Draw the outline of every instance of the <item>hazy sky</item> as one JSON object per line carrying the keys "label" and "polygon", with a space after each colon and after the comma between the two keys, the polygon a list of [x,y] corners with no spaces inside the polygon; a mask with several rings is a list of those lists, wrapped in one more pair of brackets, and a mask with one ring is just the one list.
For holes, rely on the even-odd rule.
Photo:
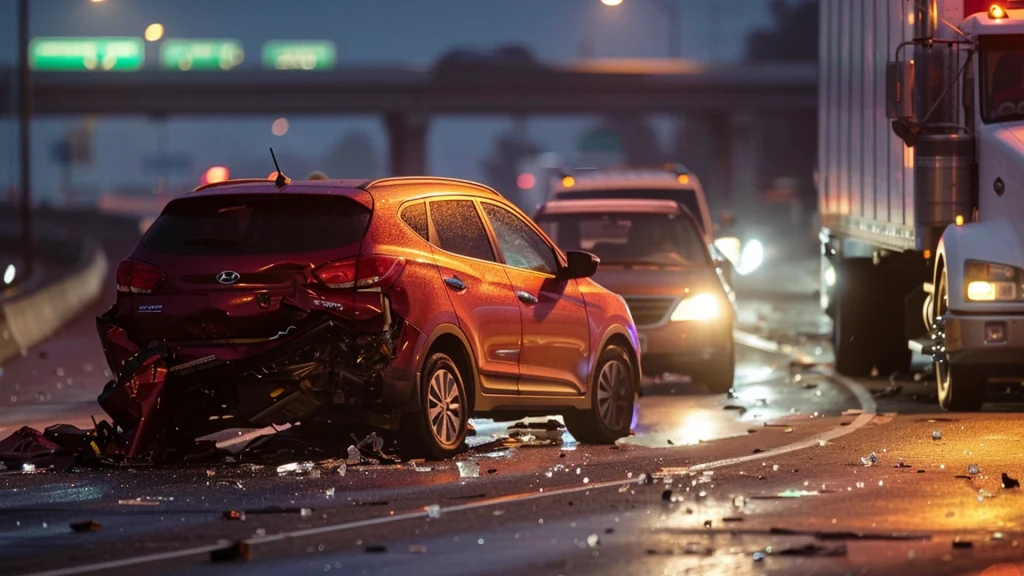
{"label": "hazy sky", "polygon": [[[768,0],[626,0],[616,8],[605,7],[599,0],[102,0],[31,0],[32,36],[141,36],[146,26],[156,21],[165,25],[165,38],[237,38],[243,42],[247,66],[259,66],[260,44],[269,39],[330,39],[338,45],[338,66],[393,66],[428,67],[445,52],[456,47],[493,48],[510,42],[527,46],[540,60],[566,62],[580,57],[582,46],[591,45],[593,57],[664,57],[668,55],[666,18],[658,3],[674,3],[682,20],[682,51],[686,58],[725,60],[739,58],[747,31],[768,23]],[[177,179],[191,186],[206,167],[265,153],[266,146],[319,158],[339,135],[355,129],[370,133],[383,163],[387,142],[379,120],[373,117],[292,117],[286,136],[271,135],[272,116],[235,118],[199,117],[173,118],[165,122],[170,152],[188,152],[194,161],[191,170]],[[145,118],[99,117],[96,124],[97,163],[91,168],[75,169],[74,182],[88,187],[151,186],[154,176],[143,169],[143,158],[156,152],[159,127]],[[432,173],[480,179],[480,160],[491,151],[493,138],[511,124],[506,117],[446,117],[435,119],[430,130],[428,166]],[[83,119],[39,119],[33,123],[34,187],[40,196],[53,195],[59,183],[57,166],[51,159],[51,149],[62,132]],[[570,153],[577,133],[587,125],[588,118],[531,120],[528,134],[547,149]],[[0,185],[5,189],[17,180],[16,124],[7,117],[0,121]],[[13,66],[16,52],[15,0],[0,1],[0,67]],[[713,8],[721,11],[717,19],[711,18]]]}

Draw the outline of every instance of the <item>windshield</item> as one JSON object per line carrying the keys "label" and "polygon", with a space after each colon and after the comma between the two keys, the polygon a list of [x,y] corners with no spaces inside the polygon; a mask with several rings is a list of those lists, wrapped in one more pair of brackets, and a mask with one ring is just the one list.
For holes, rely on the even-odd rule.
{"label": "windshield", "polygon": [[160,253],[201,255],[300,253],[330,249],[358,242],[365,233],[369,219],[369,210],[351,199],[331,196],[261,195],[243,196],[219,195],[179,199],[170,203],[145,234],[141,244],[146,248]]}
{"label": "windshield", "polygon": [[676,188],[668,189],[622,189],[600,190],[565,190],[557,192],[555,196],[558,200],[581,199],[613,199],[636,198],[664,200],[671,200],[676,202],[696,217],[701,233],[703,233],[703,223],[700,216],[702,212],[700,208],[696,191],[692,189]]}
{"label": "windshield", "polygon": [[1024,119],[1024,36],[1006,35],[1004,36],[985,36],[981,38],[981,68],[982,118],[987,123]]}
{"label": "windshield", "polygon": [[538,217],[537,222],[562,250],[581,250],[591,252],[599,257],[603,266],[643,266],[668,267],[711,266],[708,250],[695,226],[689,218],[676,214],[564,214]]}

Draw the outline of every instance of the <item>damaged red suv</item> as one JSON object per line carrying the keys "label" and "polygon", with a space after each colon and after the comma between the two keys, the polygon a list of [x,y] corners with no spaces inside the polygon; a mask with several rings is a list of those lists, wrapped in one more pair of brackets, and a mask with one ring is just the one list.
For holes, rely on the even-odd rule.
{"label": "damaged red suv", "polygon": [[98,331],[114,377],[98,400],[122,431],[121,450],[127,457],[147,457],[219,430],[305,422],[357,423],[397,431],[407,452],[435,458],[449,457],[462,447],[471,415],[507,418],[562,413],[570,432],[581,442],[608,443],[629,434],[640,378],[637,333],[623,299],[590,280],[599,265],[596,256],[583,252],[560,252],[531,220],[493,189],[461,180],[412,177],[371,181],[290,181],[236,180],[205,186],[169,203],[116,273],[118,297],[112,308],[98,318]]}

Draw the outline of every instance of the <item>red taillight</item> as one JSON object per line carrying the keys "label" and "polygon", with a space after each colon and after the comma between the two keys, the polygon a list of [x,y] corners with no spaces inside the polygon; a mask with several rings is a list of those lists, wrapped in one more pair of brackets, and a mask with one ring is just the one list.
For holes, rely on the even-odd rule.
{"label": "red taillight", "polygon": [[118,292],[147,294],[153,292],[162,282],[165,278],[164,272],[152,265],[131,259],[126,259],[120,262],[116,271],[116,284]]}
{"label": "red taillight", "polygon": [[397,279],[404,268],[405,259],[391,256],[370,255],[360,257],[341,260],[326,264],[315,270],[315,275],[323,284],[333,289],[347,289],[356,288],[360,289],[376,287],[385,289],[391,286]]}

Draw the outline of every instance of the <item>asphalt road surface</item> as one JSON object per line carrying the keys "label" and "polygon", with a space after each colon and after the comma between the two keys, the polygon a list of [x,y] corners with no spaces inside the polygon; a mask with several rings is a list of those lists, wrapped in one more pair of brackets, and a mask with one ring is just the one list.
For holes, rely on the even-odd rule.
{"label": "asphalt road surface", "polygon": [[[338,468],[337,462],[317,464],[309,473],[279,475],[276,465],[224,463],[172,469],[0,472],[0,574],[238,573],[247,575],[324,573],[367,574],[901,574],[1022,574],[1024,498],[1019,489],[1003,489],[1000,475],[1023,478],[1018,393],[997,393],[981,414],[940,413],[931,382],[902,378],[852,381],[830,374],[828,343],[812,334],[823,327],[807,294],[745,300],[741,316],[763,335],[739,334],[737,378],[732,396],[709,394],[679,376],[649,381],[637,410],[635,434],[614,447],[578,445],[565,433],[559,446],[499,446],[510,424],[479,420],[468,450],[453,461]],[[83,318],[52,342],[7,366],[0,382],[0,435],[26,423],[39,427],[61,420],[85,425],[105,376],[89,318]],[[99,528],[77,533],[69,524],[92,520]],[[240,447],[247,437],[221,437],[228,446]],[[227,511],[245,511],[245,520],[224,519]]]}

